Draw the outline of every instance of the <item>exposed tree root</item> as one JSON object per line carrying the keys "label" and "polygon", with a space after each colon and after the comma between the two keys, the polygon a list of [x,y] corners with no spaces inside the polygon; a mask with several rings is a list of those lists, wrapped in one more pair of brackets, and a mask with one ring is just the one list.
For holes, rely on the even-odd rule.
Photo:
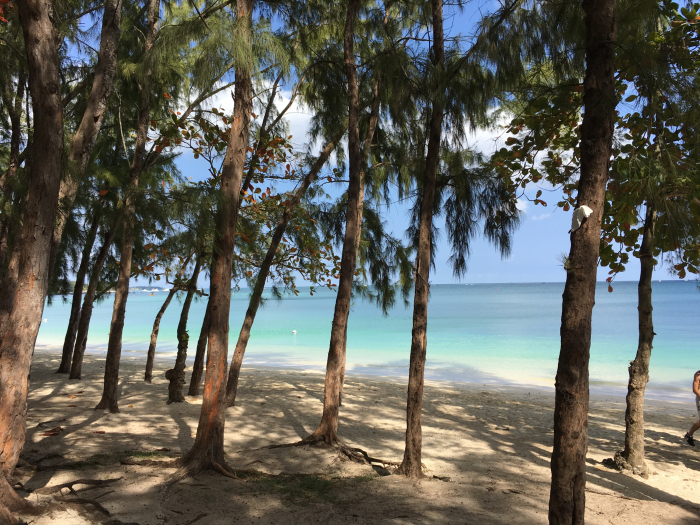
{"label": "exposed tree root", "polygon": [[645,479],[649,479],[649,470],[645,463],[640,466],[636,466],[631,464],[626,460],[621,452],[616,452],[614,458],[607,458],[602,462],[605,466],[621,471],[629,471],[633,474],[638,475]]}
{"label": "exposed tree root", "polygon": [[315,434],[315,433],[297,442],[293,443],[269,445],[255,450],[286,448],[308,446],[321,446],[325,445],[337,449],[339,456],[344,457],[355,462],[368,465],[379,464],[384,467],[391,466],[395,467],[400,465],[400,462],[391,461],[373,457],[360,448],[346,446],[337,436],[329,436],[322,434]]}
{"label": "exposed tree root", "polygon": [[120,464],[124,465],[143,466],[156,466],[164,468],[176,468],[181,465],[179,463],[180,460],[178,459],[166,461],[162,461],[149,459],[138,460],[133,458],[125,458],[120,460]]}
{"label": "exposed tree root", "polygon": [[86,505],[91,505],[104,514],[108,516],[111,513],[98,502],[93,499],[87,498],[76,497],[72,497],[54,496],[54,499],[60,502],[67,503],[74,503]]}
{"label": "exposed tree root", "polygon": [[65,483],[42,488],[32,491],[36,494],[41,494],[43,495],[52,494],[60,491],[64,488],[68,488],[71,494],[77,496],[77,492],[72,488],[76,485],[88,485],[92,488],[97,488],[109,486],[111,484],[124,478],[122,477],[104,480],[88,479],[80,479]]}

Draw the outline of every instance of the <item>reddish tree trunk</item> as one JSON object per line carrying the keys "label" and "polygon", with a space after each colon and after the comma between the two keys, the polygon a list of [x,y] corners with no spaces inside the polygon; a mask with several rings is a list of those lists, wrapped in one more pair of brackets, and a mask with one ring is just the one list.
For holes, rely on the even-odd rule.
{"label": "reddish tree trunk", "polygon": [[88,164],[107,109],[116,71],[118,50],[121,32],[122,0],[108,0],[105,4],[102,23],[100,47],[91,90],[81,122],[72,140],[68,162],[75,166],[76,173],[63,179],[60,188],[60,206],[52,241],[50,264],[50,276],[52,275],[57,253],[66,224],[81,181]]}
{"label": "reddish tree trunk", "polygon": [[[147,356],[147,360],[144,380],[150,384],[152,380],[152,373],[154,364],[155,352],[159,330],[161,320],[171,301],[174,296],[181,288],[174,285],[169,292],[154,321]],[[182,265],[179,274],[179,278],[181,278],[191,258],[190,254]]]}
{"label": "reddish tree trunk", "polygon": [[653,322],[652,287],[652,281],[654,265],[653,251],[654,243],[654,230],[656,219],[656,212],[648,201],[642,241],[639,255],[641,267],[638,289],[638,315],[639,333],[638,348],[635,360],[631,362],[629,369],[629,378],[625,420],[626,425],[625,446],[622,456],[630,467],[639,469],[643,475],[647,475],[647,469],[644,460],[645,453],[644,438],[644,398],[646,385],[649,380],[649,368],[654,336]]}
{"label": "reddish tree trunk", "polygon": [[[423,477],[421,460],[422,454],[422,401],[424,385],[424,374],[427,346],[427,331],[429,287],[429,273],[431,261],[431,232],[437,170],[440,158],[440,149],[443,115],[442,95],[439,83],[435,88],[436,95],[433,99],[429,130],[418,237],[418,247],[416,262],[412,335],[410,358],[407,403],[407,419],[406,442],[403,460],[397,472],[410,478],[417,479]],[[432,0],[433,42],[433,66],[439,70],[444,68],[443,4],[441,0]]]}
{"label": "reddish tree trunk", "polygon": [[241,39],[246,45],[246,50],[235,71],[234,111],[227,150],[222,169],[216,231],[211,278],[209,305],[210,310],[209,347],[202,405],[195,442],[192,448],[183,458],[183,465],[191,472],[209,466],[225,466],[223,444],[225,421],[226,398],[225,393],[231,289],[231,268],[233,256],[241,186],[245,164],[252,108],[252,22],[253,0],[240,0],[236,5],[236,14]]}
{"label": "reddish tree trunk", "polygon": [[155,41],[160,4],[160,0],[149,0],[145,41],[145,66],[141,86],[141,100],[138,120],[137,135],[124,208],[125,212],[121,250],[119,275],[115,295],[105,368],[103,397],[94,409],[106,409],[113,413],[119,412],[118,403],[118,390],[119,370],[124,322],[131,272],[134,236],[135,207],[134,202],[135,194],[138,190],[140,175],[144,165],[150,110],[150,100],[152,88],[152,57],[150,51]]}
{"label": "reddish tree trunk", "polygon": [[80,314],[80,307],[82,300],[84,283],[97,233],[102,212],[102,203],[100,202],[93,218],[93,221],[87,236],[81,257],[80,265],[76,274],[76,278],[71,307],[71,311],[63,348],[62,357],[57,373],[69,373],[70,369]]}
{"label": "reddish tree trunk", "polygon": [[324,388],[324,402],[322,418],[318,428],[304,440],[311,441],[322,441],[328,444],[338,444],[337,432],[342,372],[344,366],[345,338],[351,300],[352,286],[357,256],[357,238],[361,233],[361,205],[360,198],[362,182],[362,173],[359,131],[359,93],[354,51],[355,24],[360,0],[349,0],[344,31],[344,54],[345,72],[348,83],[348,132],[349,184],[348,188],[345,235],[341,257],[340,275],[332,325]]}
{"label": "reddish tree trunk", "polygon": [[81,379],[82,363],[86,346],[91,316],[100,276],[103,267],[107,258],[117,227],[118,222],[116,220],[105,236],[104,242],[99,251],[92,270],[87,290],[84,297],[79,319],[76,339],[69,379]]}
{"label": "reddish tree trunk", "polygon": [[12,475],[25,441],[28,381],[32,352],[39,328],[48,286],[48,261],[62,170],[63,136],[63,119],[60,97],[60,64],[58,54],[59,38],[51,18],[55,16],[53,3],[49,0],[19,0],[17,4],[25,42],[30,91],[33,99],[34,143],[42,155],[34,160],[30,170],[29,190],[24,201],[18,238],[14,243],[5,275],[0,288],[0,410],[0,516],[9,516],[8,509],[23,504],[23,500],[16,495],[10,484]]}
{"label": "reddish tree trunk", "polygon": [[185,373],[186,361],[189,338],[187,331],[187,323],[191,304],[197,288],[197,282],[201,267],[202,256],[198,255],[188,287],[187,294],[183,306],[177,330],[178,347],[175,366],[165,374],[170,381],[169,388],[168,404],[175,402],[184,402],[184,397],[182,393],[182,388],[185,383]]}
{"label": "reddish tree trunk", "polygon": [[594,305],[601,222],[612,142],[614,114],[616,103],[614,72],[616,25],[615,18],[616,0],[583,0],[586,30],[586,75],[584,81],[584,112],[581,135],[581,165],[577,206],[587,205],[593,212],[584,225],[570,234],[571,246],[562,306],[561,345],[555,388],[554,443],[551,465],[552,477],[549,506],[549,522],[556,525],[583,524],[585,512],[586,457],[588,441],[587,422],[589,399],[589,365],[592,309]]}
{"label": "reddish tree trunk", "polygon": [[208,302],[199,336],[196,351],[188,394],[188,395],[193,396],[199,395],[199,390],[201,383],[204,366],[204,360],[206,351],[209,332],[210,318],[210,310]]}
{"label": "reddish tree trunk", "polygon": [[227,384],[227,407],[234,407],[240,370],[250,334],[265,286],[266,280],[284,233],[301,199],[324,165],[345,133],[345,129],[341,129],[336,135],[325,147],[318,158],[305,177],[302,183],[287,206],[273,234],[270,245],[261,265],[245,316],[232,359]]}

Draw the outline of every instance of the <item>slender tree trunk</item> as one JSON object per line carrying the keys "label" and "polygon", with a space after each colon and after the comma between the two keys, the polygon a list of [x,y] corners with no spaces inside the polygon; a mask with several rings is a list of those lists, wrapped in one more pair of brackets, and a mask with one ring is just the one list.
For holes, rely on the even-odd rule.
{"label": "slender tree trunk", "polygon": [[227,407],[234,407],[240,370],[250,334],[265,286],[266,280],[284,233],[301,199],[324,165],[345,133],[345,129],[341,129],[336,135],[325,147],[288,204],[274,231],[269,248],[261,265],[245,316],[232,359],[227,384]]}
{"label": "slender tree trunk", "polygon": [[195,396],[199,395],[199,390],[201,383],[204,366],[204,361],[209,333],[210,319],[210,311],[209,302],[208,302],[198,340],[197,344],[195,357],[188,394],[190,396]]}
{"label": "slender tree trunk", "polygon": [[30,89],[34,103],[33,114],[35,124],[33,141],[43,154],[34,160],[29,173],[29,188],[21,213],[21,224],[17,241],[13,245],[6,273],[0,287],[0,407],[0,508],[0,516],[7,520],[12,519],[8,511],[24,504],[11,487],[12,475],[25,441],[28,381],[32,352],[39,328],[48,286],[48,257],[57,205],[61,175],[63,144],[63,119],[60,97],[60,63],[58,55],[59,37],[51,18],[55,16],[52,0],[18,0],[17,5],[25,43]]}
{"label": "slender tree trunk", "polygon": [[187,323],[192,300],[197,288],[197,282],[201,267],[202,255],[198,254],[188,288],[186,297],[183,306],[177,330],[178,347],[175,367],[166,373],[166,378],[170,379],[169,388],[168,404],[175,402],[184,402],[185,399],[182,392],[182,389],[185,383],[185,375],[186,361],[189,338],[187,331]]}
{"label": "slender tree trunk", "polygon": [[[439,83],[434,89],[431,113],[420,216],[416,265],[412,336],[410,358],[407,403],[407,419],[406,442],[403,460],[397,472],[413,479],[423,478],[421,458],[422,454],[422,403],[424,384],[424,374],[427,346],[427,332],[429,287],[429,273],[431,261],[431,234],[436,178],[440,157],[440,148],[443,117],[444,91]],[[431,0],[433,27],[433,68],[440,70],[444,68],[443,0]],[[441,82],[439,73],[437,83]]]}
{"label": "slender tree trunk", "polygon": [[625,421],[626,425],[625,446],[622,456],[630,467],[639,469],[644,476],[648,476],[644,458],[645,453],[644,438],[644,398],[646,385],[649,380],[649,368],[654,335],[652,311],[652,280],[654,265],[653,250],[656,215],[652,205],[647,200],[647,208],[643,233],[643,237],[639,255],[641,267],[638,289],[638,307],[639,339],[638,348],[635,360],[631,362],[629,369],[629,378]]}
{"label": "slender tree trunk", "polygon": [[344,31],[344,54],[345,72],[348,83],[348,123],[349,181],[347,203],[345,235],[341,257],[340,275],[332,324],[324,387],[324,402],[322,418],[318,427],[305,441],[322,441],[330,445],[338,443],[337,433],[342,369],[343,371],[346,329],[351,300],[352,286],[357,256],[357,238],[361,233],[361,206],[360,197],[362,181],[361,155],[359,133],[359,93],[354,51],[355,24],[360,0],[349,0]]}
{"label": "slender tree trunk", "polygon": [[152,374],[154,362],[156,345],[159,332],[159,328],[161,320],[169,305],[172,299],[179,290],[180,289],[174,286],[169,292],[163,304],[157,314],[155,318],[150,339],[150,342],[147,354],[147,360],[144,380],[149,383],[152,383]]}
{"label": "slender tree trunk", "polygon": [[[362,150],[362,158],[360,191],[358,197],[359,207],[358,211],[359,223],[359,233],[356,237],[355,242],[355,247],[356,259],[358,257],[362,235],[362,221],[364,204],[365,186],[364,178],[366,173],[365,168],[367,160],[369,156],[371,145],[378,122],[380,106],[379,90],[380,86],[380,82],[377,78],[374,83],[373,90],[373,103],[368,124],[367,132]],[[347,339],[347,322],[346,322],[343,340],[342,365],[340,375],[340,387],[338,399],[338,405],[342,407],[342,400],[344,388],[344,382],[346,367]]]}
{"label": "slender tree trunk", "polygon": [[98,254],[93,266],[91,273],[87,291],[83,300],[83,305],[80,311],[80,318],[78,323],[77,334],[70,372],[69,379],[81,379],[82,364],[86,346],[91,316],[102,269],[105,263],[117,229],[119,217],[118,216],[105,236],[104,242]]}
{"label": "slender tree trunk", "polygon": [[586,75],[584,81],[584,112],[581,135],[581,165],[577,206],[587,205],[593,212],[584,225],[570,234],[571,244],[567,276],[563,297],[561,330],[561,347],[555,384],[554,444],[551,465],[552,477],[549,506],[549,522],[554,525],[583,524],[585,512],[586,457],[588,444],[589,368],[592,311],[594,304],[601,224],[612,144],[614,114],[616,103],[614,72],[616,25],[615,17],[616,0],[583,0],[586,30]]}
{"label": "slender tree trunk", "polygon": [[[173,285],[166,298],[154,321],[150,342],[147,354],[147,360],[145,372],[145,381],[151,384],[152,378],[152,373],[154,364],[155,352],[159,330],[161,320],[171,301],[174,296],[181,288],[175,285]],[[190,254],[182,265],[178,277],[181,278],[191,258]]]}
{"label": "slender tree trunk", "polygon": [[82,301],[83,289],[92,251],[97,233],[102,212],[102,203],[100,202],[95,212],[91,226],[87,236],[81,257],[80,265],[77,272],[71,307],[71,311],[63,348],[62,359],[58,369],[56,373],[69,373],[72,359],[80,313],[80,306]]}
{"label": "slender tree trunk", "polygon": [[52,275],[63,232],[80,184],[88,164],[107,109],[116,71],[118,51],[121,33],[122,0],[108,0],[105,4],[102,22],[100,48],[94,73],[93,84],[81,122],[72,140],[68,163],[76,167],[76,176],[63,177],[60,188],[60,205],[52,240],[50,260],[50,276]]}
{"label": "slender tree trunk", "polygon": [[106,409],[113,413],[118,413],[118,390],[119,370],[124,322],[131,272],[134,237],[135,208],[134,199],[139,186],[139,180],[144,164],[150,112],[150,102],[152,87],[152,57],[150,51],[155,41],[159,12],[160,0],[149,0],[145,41],[145,66],[141,86],[141,100],[138,119],[137,136],[132,164],[130,170],[130,178],[125,199],[125,212],[120,259],[120,267],[111,322],[105,369],[103,397],[94,409]]}
{"label": "slender tree trunk", "polygon": [[247,149],[252,108],[252,22],[253,0],[239,0],[236,7],[238,30],[246,48],[235,71],[234,113],[229,137],[228,146],[222,169],[211,279],[209,305],[210,311],[209,346],[202,406],[195,442],[192,448],[183,458],[183,464],[190,473],[209,466],[221,467],[225,465],[223,445],[226,402],[225,393],[231,289],[231,272],[240,195]]}

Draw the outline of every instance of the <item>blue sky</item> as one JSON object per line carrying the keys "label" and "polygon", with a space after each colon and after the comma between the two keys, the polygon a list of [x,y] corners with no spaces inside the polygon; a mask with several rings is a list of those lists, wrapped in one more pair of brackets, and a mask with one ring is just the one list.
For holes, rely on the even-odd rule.
{"label": "blue sky", "polygon": [[[522,202],[523,221],[521,227],[515,234],[512,255],[504,261],[495,248],[482,239],[475,239],[467,273],[460,281],[454,277],[448,259],[451,253],[444,234],[437,240],[438,247],[436,267],[430,281],[437,284],[455,283],[556,282],[565,281],[565,273],[560,262],[561,255],[569,252],[569,230],[571,226],[571,211],[565,212],[555,205],[560,192],[553,192],[549,207],[536,206],[529,202]],[[493,2],[478,1],[467,4],[462,12],[454,7],[445,7],[446,29],[453,37],[459,34],[463,37],[470,35],[475,24],[480,18],[479,14],[492,10],[498,5]],[[309,149],[307,133],[311,116],[300,104],[296,103],[287,115],[296,150],[303,151]],[[502,128],[488,130],[477,130],[469,137],[469,145],[488,154],[501,145]],[[396,236],[404,239],[403,233],[408,223],[408,212],[411,202],[391,207],[384,215],[389,229]],[[200,179],[205,176],[205,165],[193,159],[190,153],[184,152],[176,163],[187,178]],[[635,258],[628,266],[627,271],[618,276],[616,280],[638,280],[639,264]],[[230,93],[221,93],[213,103],[218,107],[224,107],[227,112],[233,110]],[[668,272],[668,265],[658,264],[654,279],[673,279]],[[289,86],[284,86],[277,103],[280,109],[289,101]],[[608,276],[606,268],[599,268],[598,280],[602,281]],[[548,201],[546,190],[543,198]],[[338,195],[342,188],[337,188]]]}

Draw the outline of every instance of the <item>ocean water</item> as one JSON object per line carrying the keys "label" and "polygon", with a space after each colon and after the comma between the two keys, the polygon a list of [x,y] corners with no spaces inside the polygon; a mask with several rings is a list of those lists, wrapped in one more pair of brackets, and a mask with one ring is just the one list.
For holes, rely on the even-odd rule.
{"label": "ocean water", "polygon": [[[523,283],[515,284],[432,285],[429,307],[426,379],[487,384],[529,385],[546,388],[553,387],[560,345],[559,332],[563,283]],[[325,368],[336,292],[323,289],[312,296],[303,288],[298,295],[277,301],[270,298],[258,312],[243,366]],[[700,369],[700,293],[695,282],[664,281],[653,283],[655,338],[647,396],[659,399],[688,399],[694,371]],[[628,364],[635,356],[637,345],[637,287],[635,282],[616,282],[613,293],[607,293],[607,283],[598,283],[594,310],[590,373],[592,393],[625,395]],[[354,302],[349,321],[347,351],[347,374],[407,377],[410,348],[412,308],[399,304],[385,317],[377,307],[357,297]],[[136,292],[129,295],[123,341],[123,356],[145,360],[154,318],[167,294]],[[71,305],[56,296],[52,305],[45,308],[37,343],[37,350],[62,346]],[[88,342],[88,353],[96,355],[106,352],[113,301],[111,297],[95,307]],[[176,348],[176,329],[184,293],[174,299],[161,322],[157,353],[159,359],[174,359]],[[231,353],[249,300],[248,292],[243,290],[232,296],[230,324]],[[191,360],[207,303],[198,300],[192,305],[189,322]]]}

